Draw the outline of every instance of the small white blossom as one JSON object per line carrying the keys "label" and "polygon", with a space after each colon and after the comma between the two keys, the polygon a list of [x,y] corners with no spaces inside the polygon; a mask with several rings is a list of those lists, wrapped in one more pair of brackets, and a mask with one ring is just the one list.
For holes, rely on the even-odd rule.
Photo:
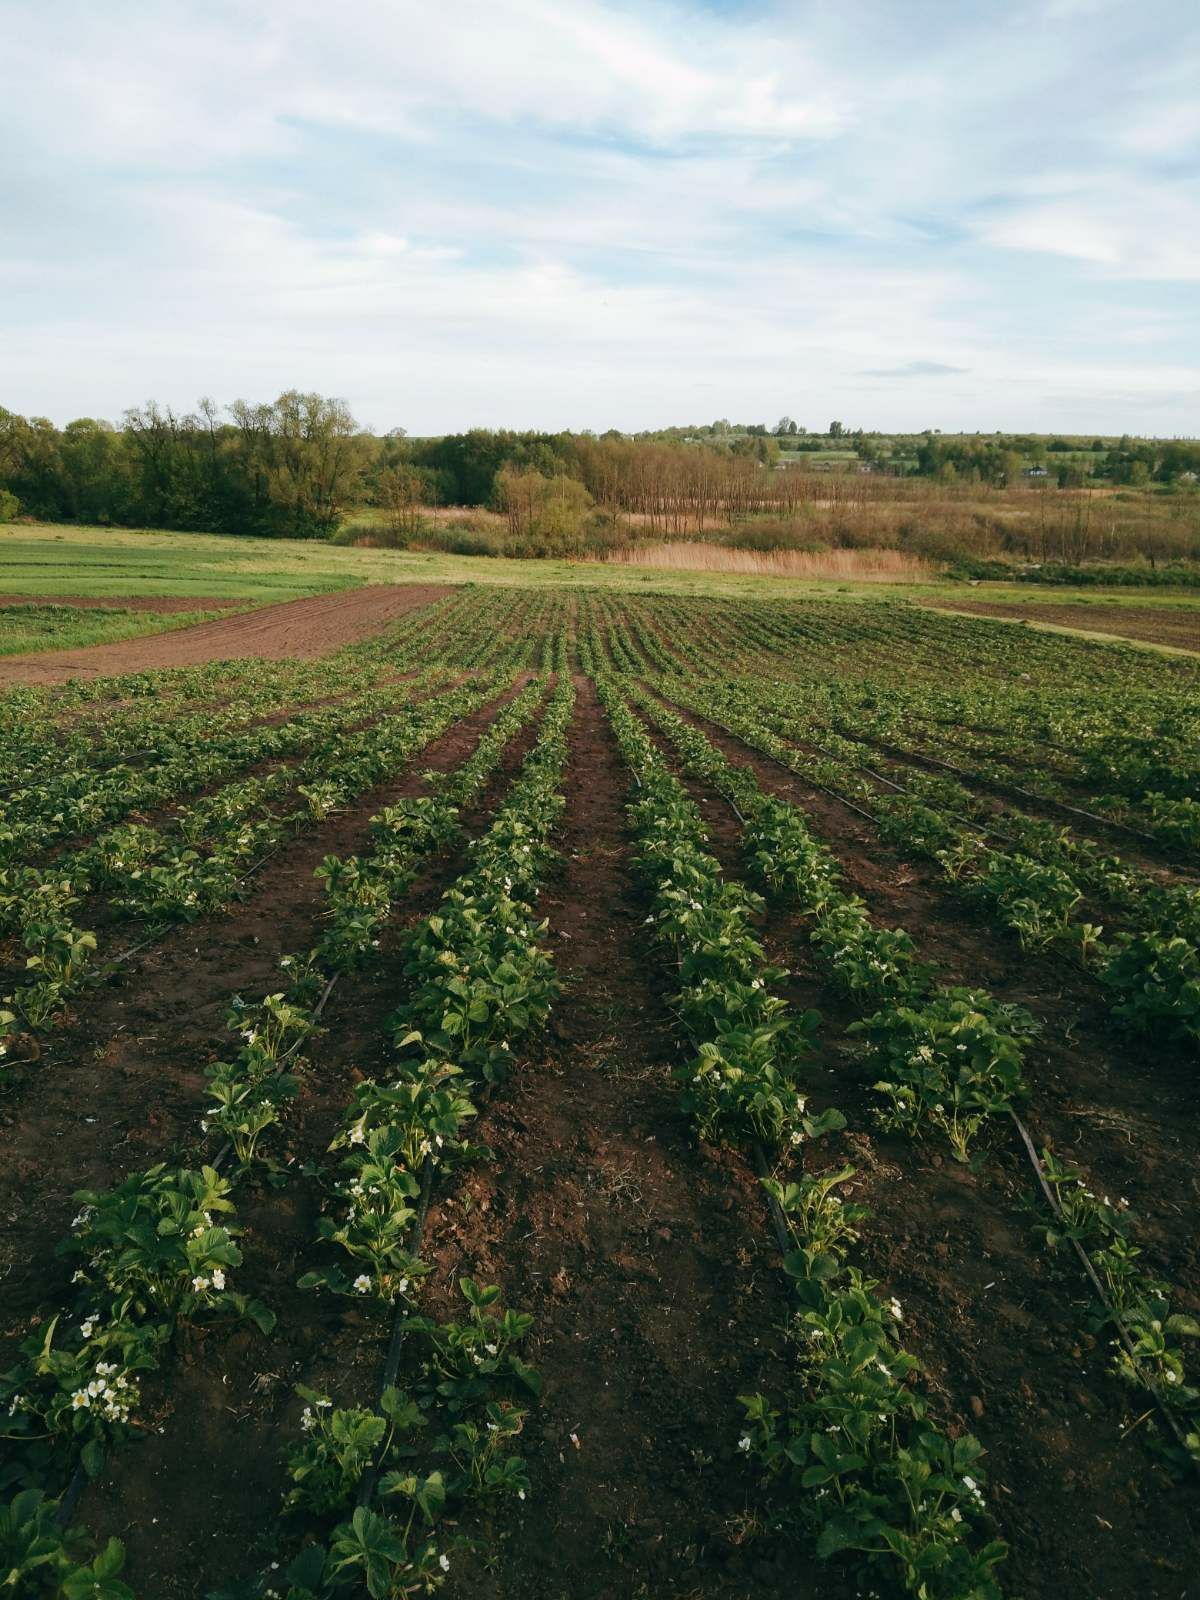
{"label": "small white blossom", "polygon": [[354,1281],[353,1288],[362,1295],[368,1293],[371,1287],[371,1280],[369,1276],[365,1274],[360,1274]]}

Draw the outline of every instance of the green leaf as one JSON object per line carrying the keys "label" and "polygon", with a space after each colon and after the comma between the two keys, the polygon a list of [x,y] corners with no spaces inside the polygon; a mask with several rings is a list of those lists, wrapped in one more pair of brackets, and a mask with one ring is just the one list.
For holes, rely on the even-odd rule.
{"label": "green leaf", "polygon": [[847,1515],[834,1517],[824,1525],[817,1539],[816,1552],[819,1559],[827,1559],[847,1549],[864,1547],[879,1531],[883,1525],[877,1518],[867,1518],[862,1521]]}

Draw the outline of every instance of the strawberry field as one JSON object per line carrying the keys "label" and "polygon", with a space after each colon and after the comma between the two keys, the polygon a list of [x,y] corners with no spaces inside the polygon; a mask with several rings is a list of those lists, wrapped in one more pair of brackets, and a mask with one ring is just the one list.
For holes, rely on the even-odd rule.
{"label": "strawberry field", "polygon": [[1196,1076],[1200,1026],[1200,663],[886,602],[763,602],[468,587],[422,602],[369,637],[314,660],[225,661],[5,690],[0,701],[0,1593],[112,1600],[333,1600],[339,1596],[800,1597],[804,1600],[1177,1600],[1195,1587],[1200,1419]]}

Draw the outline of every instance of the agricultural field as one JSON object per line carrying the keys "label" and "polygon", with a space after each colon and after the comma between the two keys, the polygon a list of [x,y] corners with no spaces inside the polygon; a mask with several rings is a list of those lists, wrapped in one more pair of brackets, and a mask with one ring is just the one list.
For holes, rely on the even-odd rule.
{"label": "agricultural field", "polygon": [[642,592],[575,581],[378,583],[306,600],[262,568],[257,599],[286,603],[95,651],[0,689],[0,1589],[72,1600],[328,1600],[441,1593],[521,1600],[1001,1600],[1180,1600],[1199,1571],[1200,1311],[1195,1089],[1200,1033],[1200,660],[874,598]]}

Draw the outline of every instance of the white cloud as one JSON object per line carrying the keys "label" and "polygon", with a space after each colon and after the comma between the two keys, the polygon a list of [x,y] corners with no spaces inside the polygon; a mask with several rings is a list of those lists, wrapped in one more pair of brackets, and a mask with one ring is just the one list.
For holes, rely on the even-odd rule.
{"label": "white cloud", "polygon": [[1200,282],[1200,194],[1183,186],[1130,181],[1118,175],[1101,175],[1091,179],[1084,190],[1030,205],[1019,205],[986,228],[987,240],[1008,248],[1056,254],[1082,261],[1107,270],[1112,276],[1148,282],[1172,280]]}
{"label": "white cloud", "polygon": [[[765,36],[751,27],[698,22],[694,15],[659,11],[656,24],[591,0],[503,0],[438,8],[418,0],[360,0],[355,6],[332,8],[323,0],[239,0],[212,11],[193,5],[118,4],[100,11],[79,1],[52,10],[27,2],[10,7],[24,19],[12,28],[9,91],[30,120],[31,139],[61,153],[82,124],[89,130],[85,158],[200,165],[222,155],[284,153],[297,147],[297,122],[367,128],[409,139],[432,139],[447,115],[510,124],[525,122],[665,142],[691,137],[828,138],[848,123],[853,112],[796,42]],[[47,90],[60,102],[61,120],[41,117]]]}
{"label": "white cloud", "polygon": [[[0,134],[21,157],[0,171],[0,403],[56,414],[107,413],[152,394],[186,406],[200,393],[258,395],[294,383],[344,394],[367,420],[430,429],[488,422],[650,425],[693,413],[822,415],[833,404],[885,425],[1100,426],[1107,394],[1145,420],[1197,384],[1193,285],[1200,277],[1200,212],[1190,154],[1200,120],[1189,73],[1197,58],[1184,0],[1153,0],[1135,16],[1109,0],[1031,0],[1016,14],[854,1],[835,8],[711,8],[695,0],[616,5],[599,0],[465,0],[452,10],[408,0],[367,0],[338,10],[311,0],[114,0],[110,7],[11,0]],[[1108,328],[1123,360],[1096,362]],[[1176,45],[1165,68],[1158,39]]]}

